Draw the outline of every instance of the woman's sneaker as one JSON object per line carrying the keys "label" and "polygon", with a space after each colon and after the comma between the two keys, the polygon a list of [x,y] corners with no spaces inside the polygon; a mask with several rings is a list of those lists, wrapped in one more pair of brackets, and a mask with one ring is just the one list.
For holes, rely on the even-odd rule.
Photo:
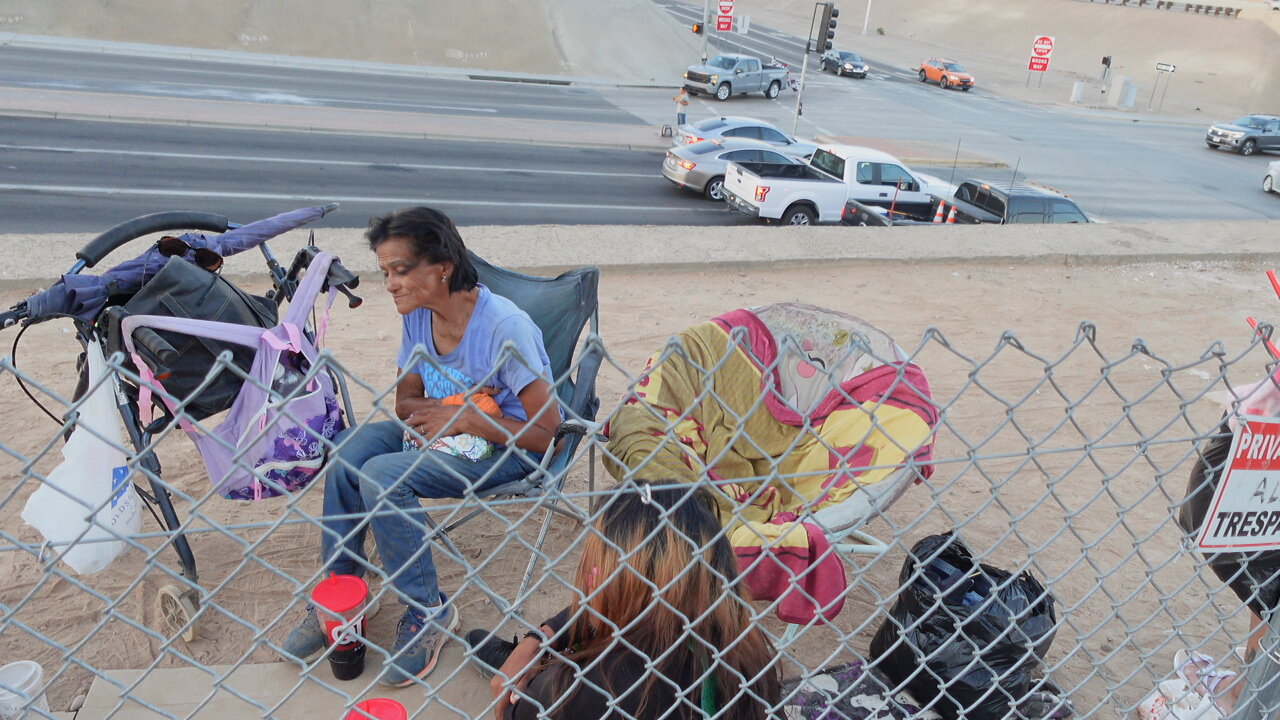
{"label": "woman's sneaker", "polygon": [[442,647],[459,625],[459,615],[442,593],[442,605],[431,615],[409,607],[398,623],[396,640],[388,666],[380,679],[382,684],[397,687],[409,686],[417,679],[424,678],[434,670]]}
{"label": "woman's sneaker", "polygon": [[306,607],[306,613],[301,623],[290,631],[283,644],[282,649],[286,659],[308,661],[323,650],[326,644],[325,635],[320,625],[314,605],[308,603]]}
{"label": "woman's sneaker", "polygon": [[464,639],[466,644],[471,650],[470,657],[478,672],[485,678],[491,678],[504,664],[516,647],[519,641],[515,636],[509,641],[491,635],[490,631],[478,627],[468,632]]}
{"label": "woman's sneaker", "polygon": [[[326,648],[326,638],[318,618],[314,604],[308,602],[305,615],[299,625],[292,629],[283,644],[282,649],[285,659],[290,661],[297,660],[308,661]],[[365,611],[365,625],[380,609],[380,601],[376,595]]]}

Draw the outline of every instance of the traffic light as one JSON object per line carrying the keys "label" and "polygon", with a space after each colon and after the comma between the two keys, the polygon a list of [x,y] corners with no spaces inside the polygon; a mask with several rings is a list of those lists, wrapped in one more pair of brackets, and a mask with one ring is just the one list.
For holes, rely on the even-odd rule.
{"label": "traffic light", "polygon": [[819,35],[816,44],[817,52],[821,53],[832,49],[837,23],[836,19],[839,14],[839,10],[834,7],[834,3],[828,2],[822,4],[823,8],[821,21],[819,25]]}
{"label": "traffic light", "polygon": [[704,27],[703,23],[693,23],[691,28],[693,33],[700,35],[704,33]]}
{"label": "traffic light", "polygon": [[1112,56],[1104,56],[1101,61],[1101,64],[1105,67],[1109,68],[1112,63]]}

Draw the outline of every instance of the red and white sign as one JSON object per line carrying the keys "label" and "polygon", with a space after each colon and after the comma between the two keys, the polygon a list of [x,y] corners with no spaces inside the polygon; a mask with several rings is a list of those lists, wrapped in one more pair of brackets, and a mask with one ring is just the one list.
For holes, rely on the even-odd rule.
{"label": "red and white sign", "polygon": [[1034,39],[1032,47],[1032,54],[1029,60],[1028,70],[1032,72],[1047,72],[1050,65],[1050,59],[1054,45],[1054,38],[1049,36],[1039,36]]}
{"label": "red and white sign", "polygon": [[1280,549],[1280,422],[1274,418],[1244,417],[1234,436],[1230,452],[1230,463],[1223,471],[1197,540],[1198,547],[1212,551],[1255,551]]}
{"label": "red and white sign", "polygon": [[733,30],[733,22],[732,18],[735,4],[734,0],[719,0],[717,2],[719,13],[716,17],[716,30],[725,32]]}

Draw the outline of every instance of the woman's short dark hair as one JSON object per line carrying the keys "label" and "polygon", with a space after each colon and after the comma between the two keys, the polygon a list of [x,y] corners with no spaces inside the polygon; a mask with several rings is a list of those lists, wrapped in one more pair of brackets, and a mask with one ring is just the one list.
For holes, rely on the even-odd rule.
{"label": "woman's short dark hair", "polygon": [[428,207],[418,206],[404,208],[371,219],[366,234],[371,249],[375,250],[390,238],[399,236],[410,239],[414,254],[434,264],[449,261],[454,268],[449,278],[449,292],[470,290],[478,284],[478,276],[461,237],[452,220],[445,213]]}

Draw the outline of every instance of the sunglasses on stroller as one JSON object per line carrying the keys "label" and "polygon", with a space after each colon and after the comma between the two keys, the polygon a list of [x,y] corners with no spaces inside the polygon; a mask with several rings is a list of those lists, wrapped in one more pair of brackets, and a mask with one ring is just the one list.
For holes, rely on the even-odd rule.
{"label": "sunglasses on stroller", "polygon": [[156,243],[156,249],[160,255],[167,258],[174,257],[185,257],[194,250],[194,261],[197,266],[211,272],[216,272],[221,269],[224,257],[215,251],[204,247],[193,247],[179,237],[166,235],[160,238]]}

